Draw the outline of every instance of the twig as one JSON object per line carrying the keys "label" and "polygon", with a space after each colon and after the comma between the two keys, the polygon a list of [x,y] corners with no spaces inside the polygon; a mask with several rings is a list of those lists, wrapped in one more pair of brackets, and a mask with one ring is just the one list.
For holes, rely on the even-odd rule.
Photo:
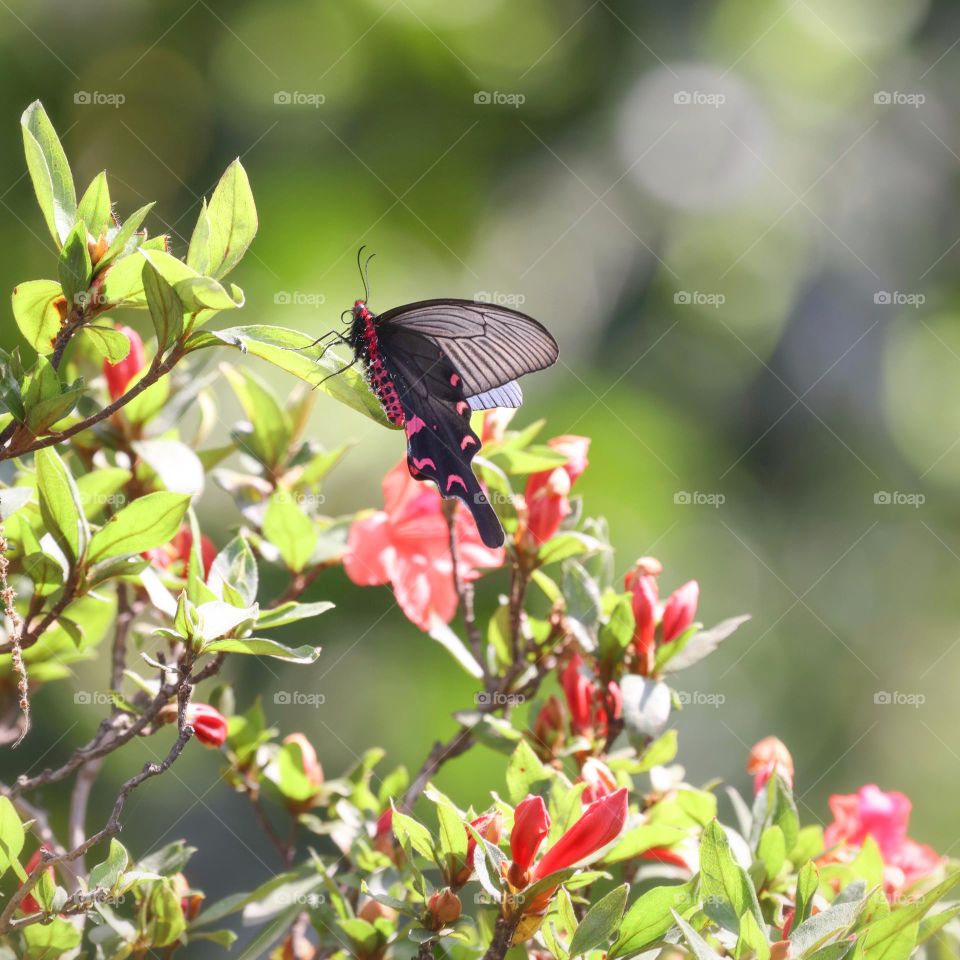
{"label": "twig", "polygon": [[503,960],[512,943],[513,938],[522,917],[522,910],[518,910],[507,916],[500,915],[497,919],[492,940],[490,945],[482,960]]}
{"label": "twig", "polygon": [[24,623],[15,607],[15,593],[8,581],[9,561],[7,557],[8,544],[5,535],[2,516],[0,516],[0,600],[4,613],[10,624],[11,633],[9,642],[12,668],[18,679],[19,706],[23,720],[22,730],[11,745],[15,748],[20,744],[30,729],[29,677],[22,657]]}
{"label": "twig", "polygon": [[270,607],[277,607],[289,602],[297,600],[324,571],[336,565],[336,561],[324,561],[313,566],[310,570],[296,574],[283,594],[272,603]]}
{"label": "twig", "polygon": [[464,753],[473,745],[474,740],[472,728],[461,727],[456,734],[445,743],[436,742],[416,777],[405,794],[399,808],[403,812],[409,812],[429,781],[446,762]]}
{"label": "twig", "polygon": [[144,376],[119,398],[96,413],[64,430],[34,440],[23,445],[16,444],[16,434],[4,449],[0,451],[0,461],[61,443],[66,440],[108,418],[121,409],[128,403],[170,371],[185,354],[184,349],[179,345],[160,363],[155,362]]}
{"label": "twig", "polygon": [[455,523],[457,504],[456,500],[443,501],[444,513],[447,521],[453,580],[455,591],[459,598],[467,635],[474,658],[481,667],[485,679],[489,676],[483,650],[482,636],[476,622],[474,603],[474,593],[472,585],[465,583],[461,577],[457,549]]}
{"label": "twig", "polygon": [[[66,608],[75,598],[74,594],[76,587],[75,583],[72,579],[64,585],[61,595],[54,605],[44,616],[37,626],[33,627],[28,624],[19,639],[19,647],[21,651],[33,646],[41,637],[45,631],[55,623]],[[12,653],[17,645],[13,639],[0,645],[0,655],[7,653]],[[0,460],[4,459],[2,453],[0,453]]]}
{"label": "twig", "polygon": [[248,796],[259,825],[276,849],[284,866],[289,867],[293,861],[295,850],[292,845],[279,834],[270,821],[256,793],[249,791]]}
{"label": "twig", "polygon": [[417,954],[417,960],[432,960],[435,956],[435,949],[436,939],[430,939],[422,942],[419,947]]}

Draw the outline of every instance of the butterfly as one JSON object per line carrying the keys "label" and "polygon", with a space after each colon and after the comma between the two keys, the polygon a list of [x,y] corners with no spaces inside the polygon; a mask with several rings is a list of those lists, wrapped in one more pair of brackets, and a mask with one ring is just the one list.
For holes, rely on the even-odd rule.
{"label": "butterfly", "polygon": [[474,473],[471,464],[482,443],[470,425],[471,412],[499,407],[516,408],[523,402],[518,377],[551,366],[559,358],[556,340],[537,320],[517,311],[491,303],[452,299],[427,300],[395,307],[377,316],[368,307],[369,290],[364,273],[365,299],[357,299],[349,312],[353,318],[348,336],[339,336],[354,350],[353,364],[362,363],[369,384],[391,422],[406,429],[408,467],[414,479],[434,481],[443,497],[459,499],[470,510],[484,544],[496,548],[504,543],[504,533],[495,512]]}

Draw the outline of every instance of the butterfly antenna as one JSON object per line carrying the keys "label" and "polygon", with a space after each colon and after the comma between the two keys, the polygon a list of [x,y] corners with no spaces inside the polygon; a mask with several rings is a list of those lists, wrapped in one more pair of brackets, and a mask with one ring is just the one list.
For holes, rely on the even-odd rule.
{"label": "butterfly antenna", "polygon": [[369,302],[370,297],[369,276],[369,267],[370,263],[376,254],[372,254],[366,259],[363,270],[363,279],[365,294],[365,301]]}

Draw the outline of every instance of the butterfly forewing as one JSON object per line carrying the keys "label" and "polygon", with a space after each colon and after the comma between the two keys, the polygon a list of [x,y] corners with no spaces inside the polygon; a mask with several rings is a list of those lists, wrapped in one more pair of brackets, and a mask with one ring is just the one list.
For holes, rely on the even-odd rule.
{"label": "butterfly forewing", "polygon": [[494,547],[502,545],[504,536],[500,523],[472,470],[471,462],[480,446],[480,439],[470,426],[471,408],[466,396],[462,377],[440,347],[430,339],[417,333],[397,327],[379,330],[383,359],[397,392],[404,415],[408,444],[408,466],[413,477],[435,481],[443,497],[456,497],[470,509],[484,544]]}
{"label": "butterfly forewing", "polygon": [[462,380],[465,397],[472,398],[503,386],[523,375],[551,366],[558,358],[558,347],[552,335],[537,321],[517,311],[487,303],[443,299],[418,302],[393,309],[376,318],[381,338],[392,329],[418,334],[440,348]]}

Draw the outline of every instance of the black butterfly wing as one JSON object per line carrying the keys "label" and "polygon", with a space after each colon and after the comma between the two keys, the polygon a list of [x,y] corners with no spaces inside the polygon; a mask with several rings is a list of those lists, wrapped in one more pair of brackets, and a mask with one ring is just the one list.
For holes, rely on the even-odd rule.
{"label": "black butterfly wing", "polygon": [[536,320],[520,312],[492,304],[450,299],[417,302],[392,309],[377,318],[378,331],[400,329],[420,335],[439,347],[462,378],[466,398],[477,396],[503,386],[523,375],[551,366],[558,359],[558,346],[552,335]]}
{"label": "black butterfly wing", "polygon": [[443,350],[427,337],[397,327],[378,331],[380,352],[397,392],[406,422],[408,468],[415,479],[428,479],[435,482],[442,496],[459,498],[472,513],[482,540],[488,547],[500,547],[504,541],[504,533],[497,517],[472,470],[471,461],[480,447],[480,439],[470,426],[471,407],[465,395],[463,380]]}

